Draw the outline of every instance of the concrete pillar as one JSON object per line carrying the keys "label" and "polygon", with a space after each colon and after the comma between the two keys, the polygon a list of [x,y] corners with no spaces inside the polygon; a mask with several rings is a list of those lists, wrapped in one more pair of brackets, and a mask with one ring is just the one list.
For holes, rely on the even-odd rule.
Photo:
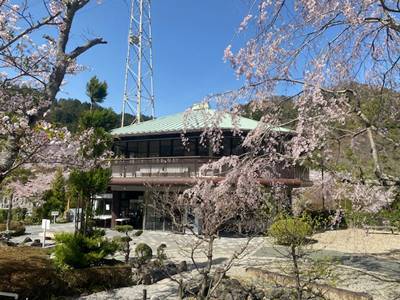
{"label": "concrete pillar", "polygon": [[149,193],[147,189],[144,192],[144,196],[143,213],[143,221],[142,230],[146,230],[146,225],[147,209]]}
{"label": "concrete pillar", "polygon": [[111,206],[111,213],[112,217],[111,221],[111,225],[112,229],[116,224],[116,220],[119,216],[120,210],[120,200],[121,196],[120,192],[113,191],[115,192],[111,193],[113,194]]}

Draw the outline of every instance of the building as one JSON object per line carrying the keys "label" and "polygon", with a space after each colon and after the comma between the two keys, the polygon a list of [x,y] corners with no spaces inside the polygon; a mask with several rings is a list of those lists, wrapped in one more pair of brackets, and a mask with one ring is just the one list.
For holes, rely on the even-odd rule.
{"label": "building", "polygon": [[[114,138],[114,150],[119,158],[112,161],[112,177],[110,186],[111,196],[103,202],[102,211],[105,215],[111,215],[111,225],[113,226],[120,222],[126,222],[132,224],[135,228],[152,229],[156,230],[167,229],[171,226],[166,218],[155,211],[148,191],[149,185],[158,186],[169,185],[181,190],[190,186],[200,176],[199,169],[203,164],[217,159],[224,155],[240,154],[244,151],[241,146],[241,137],[233,135],[234,122],[229,114],[223,115],[219,121],[219,127],[223,133],[223,149],[218,153],[214,153],[209,146],[201,144],[201,135],[215,111],[203,106],[194,106],[190,114],[180,113],[174,114],[116,129],[111,132]],[[308,170],[302,167],[282,170],[278,178],[262,178],[261,183],[267,185],[277,181],[293,188],[305,185],[308,181]],[[257,127],[258,122],[242,117],[235,123],[244,134]],[[221,180],[223,174],[206,174],[209,179],[216,181]],[[282,128],[276,129],[287,134],[290,130]],[[182,140],[182,133],[185,128],[185,145]]]}

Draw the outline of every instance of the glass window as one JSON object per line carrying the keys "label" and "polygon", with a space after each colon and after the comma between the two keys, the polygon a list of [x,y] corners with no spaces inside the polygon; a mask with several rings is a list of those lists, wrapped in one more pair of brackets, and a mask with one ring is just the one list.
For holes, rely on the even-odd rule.
{"label": "glass window", "polygon": [[159,150],[160,152],[160,141],[156,140],[157,141],[150,141],[149,144],[149,157],[159,157],[160,155]]}
{"label": "glass window", "polygon": [[173,156],[183,156],[185,153],[185,149],[184,147],[181,139],[174,139],[173,142]]}
{"label": "glass window", "polygon": [[223,149],[222,153],[227,156],[231,155],[231,137],[224,137],[223,140]]}
{"label": "glass window", "polygon": [[138,151],[137,149],[137,155],[134,156],[136,157],[147,157],[148,151],[147,147],[148,145],[146,141],[141,141],[137,142]]}
{"label": "glass window", "polygon": [[233,137],[232,140],[232,154],[235,155],[239,155],[244,153],[243,150],[242,145],[241,147],[242,142],[241,138],[235,137]]}
{"label": "glass window", "polygon": [[166,140],[161,140],[160,143],[161,143],[160,147],[161,157],[171,156],[172,152],[172,140],[168,140],[170,139]]}
{"label": "glass window", "polygon": [[200,143],[201,139],[199,137],[198,142],[198,155],[201,156],[208,156],[210,155],[209,146],[208,148],[208,143],[206,142]]}
{"label": "glass window", "polygon": [[185,156],[196,156],[196,145],[197,141],[196,138],[189,138],[185,146]]}
{"label": "glass window", "polygon": [[127,147],[127,143],[125,142],[116,142],[114,145],[113,149],[114,153],[118,156],[125,156],[126,154]]}

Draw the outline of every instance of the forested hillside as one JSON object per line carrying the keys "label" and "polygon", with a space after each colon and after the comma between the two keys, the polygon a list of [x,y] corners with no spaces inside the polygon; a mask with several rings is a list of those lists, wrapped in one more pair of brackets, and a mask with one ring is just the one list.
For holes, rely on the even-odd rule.
{"label": "forested hillside", "polygon": [[[49,112],[46,117],[48,121],[59,126],[68,128],[73,133],[77,132],[79,125],[86,125],[83,127],[88,127],[86,123],[88,122],[92,122],[92,127],[102,127],[108,131],[112,129],[120,126],[121,118],[121,114],[117,114],[112,108],[104,108],[99,105],[96,105],[91,113],[90,108],[91,104],[87,102],[81,102],[79,99],[69,99],[60,99],[53,103]],[[130,114],[126,114],[126,124],[130,124],[134,121],[134,117]]]}

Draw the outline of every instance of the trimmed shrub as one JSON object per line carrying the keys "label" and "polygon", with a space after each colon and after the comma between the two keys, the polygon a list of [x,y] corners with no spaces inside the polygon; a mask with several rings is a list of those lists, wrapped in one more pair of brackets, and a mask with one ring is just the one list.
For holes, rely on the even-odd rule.
{"label": "trimmed shrub", "polygon": [[134,235],[134,236],[138,237],[143,234],[143,230],[139,230],[135,232]]}
{"label": "trimmed shrub", "polygon": [[[23,223],[22,222],[12,221],[11,221],[10,225],[10,229],[12,232],[11,236],[19,236],[24,234],[26,229]],[[6,224],[0,224],[0,232],[5,231],[6,231]]]}
{"label": "trimmed shrub", "polygon": [[143,264],[151,260],[152,256],[152,250],[150,246],[144,243],[138,243],[135,249],[135,254],[137,257],[139,261],[139,263]]}
{"label": "trimmed shrub", "polygon": [[309,239],[312,234],[312,227],[306,222],[298,218],[288,217],[283,219],[279,219],[272,224],[269,230],[269,235],[276,239],[277,244],[289,246],[290,245],[296,246],[300,246],[306,243]]}
{"label": "trimmed shrub", "polygon": [[165,252],[166,247],[167,248],[166,244],[162,243],[157,248],[157,260],[161,266],[167,258],[167,256]]}
{"label": "trimmed shrub", "polygon": [[77,268],[83,268],[101,265],[106,256],[114,254],[118,248],[118,244],[101,237],[88,237],[81,234],[66,233],[56,234],[55,239],[58,243],[55,248],[54,255],[55,255],[54,262],[56,266],[62,269]]}
{"label": "trimmed shrub", "polygon": [[133,230],[133,226],[129,225],[117,225],[116,227],[115,225],[115,230],[119,232],[125,233],[129,232]]}
{"label": "trimmed shrub", "polygon": [[92,293],[110,289],[128,286],[132,285],[131,274],[131,267],[128,265],[123,265],[110,266],[102,266],[80,269],[68,270],[60,273],[60,276],[68,287],[68,290],[73,291],[74,294],[88,293]]}

